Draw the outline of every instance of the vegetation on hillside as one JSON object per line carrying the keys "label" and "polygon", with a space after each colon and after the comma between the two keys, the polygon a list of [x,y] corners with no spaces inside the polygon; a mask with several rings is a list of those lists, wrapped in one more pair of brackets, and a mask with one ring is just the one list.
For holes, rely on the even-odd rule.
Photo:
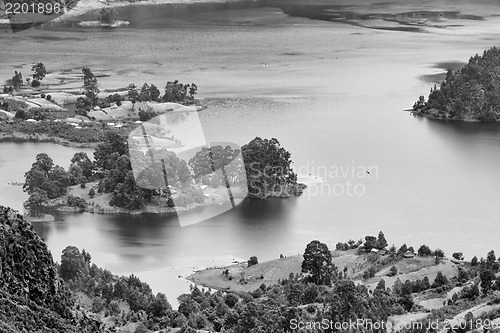
{"label": "vegetation on hillside", "polygon": [[455,72],[448,70],[445,80],[440,83],[439,87],[434,86],[431,90],[427,102],[423,96],[420,96],[418,101],[413,106],[414,111],[437,118],[444,119],[472,120],[487,121],[500,121],[500,48],[494,47],[485,51],[482,56],[476,55],[470,58],[468,64],[458,71]]}
{"label": "vegetation on hillside", "polygon": [[[192,286],[190,293],[178,296],[179,309],[173,309],[164,294],[154,294],[148,285],[135,276],[117,276],[93,264],[91,254],[72,246],[65,247],[59,265],[55,265],[43,240],[35,234],[30,224],[11,209],[0,207],[0,330],[7,333],[22,332],[107,332],[124,327],[134,327],[135,332],[168,332],[175,328],[180,332],[196,332],[202,330],[230,333],[340,332],[344,330],[337,324],[364,319],[354,330],[385,333],[385,328],[375,328],[368,323],[386,322],[394,315],[402,315],[423,310],[414,300],[421,295],[440,295],[451,290],[458,290],[440,309],[429,312],[424,322],[449,318],[479,304],[499,304],[494,292],[500,290],[500,279],[495,276],[500,266],[493,250],[475,264],[469,263],[461,265],[457,276],[447,277],[439,271],[433,283],[427,279],[401,282],[399,278],[389,288],[380,276],[375,288],[357,282],[332,265],[332,255],[325,243],[313,241],[308,244],[303,255],[302,274],[292,274],[269,285],[262,284],[251,292],[211,291]],[[378,262],[378,258],[397,256],[396,252],[383,255],[363,252],[358,255],[370,258],[368,262]],[[498,318],[499,308],[491,307],[491,311],[481,314],[482,319]],[[259,266],[255,257],[251,266]],[[314,322],[326,324],[322,326],[310,324]],[[469,314],[466,319],[478,319]]]}
{"label": "vegetation on hillside", "polygon": [[70,292],[58,275],[57,270],[50,253],[42,239],[33,231],[32,226],[13,210],[0,206],[0,331],[5,333],[34,332],[70,333],[79,332],[101,332],[100,323],[81,313],[75,312],[73,307],[74,301]]}

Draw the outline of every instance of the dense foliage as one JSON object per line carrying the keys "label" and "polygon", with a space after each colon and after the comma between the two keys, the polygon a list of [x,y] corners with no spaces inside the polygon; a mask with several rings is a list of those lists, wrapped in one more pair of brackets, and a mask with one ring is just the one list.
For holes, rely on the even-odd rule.
{"label": "dense foliage", "polygon": [[64,122],[44,121],[33,122],[17,121],[8,123],[2,121],[0,124],[0,133],[4,133],[4,135],[12,135],[17,133],[21,133],[27,135],[35,141],[39,140],[38,135],[45,135],[46,137],[45,141],[52,141],[56,142],[58,138],[77,143],[94,144],[103,141],[106,132],[111,131],[126,134],[131,130],[125,127],[109,129],[102,123],[89,123],[80,125],[81,129]]}
{"label": "dense foliage", "polygon": [[51,332],[55,333],[92,332],[100,332],[99,323],[84,316],[79,316],[71,312],[73,301],[70,293],[58,276],[56,267],[50,253],[42,239],[34,231],[31,225],[13,210],[0,206],[0,331],[8,333],[29,332]]}
{"label": "dense foliage", "polygon": [[252,197],[263,197],[267,196],[269,192],[285,192],[290,191],[294,192],[294,187],[297,183],[297,177],[291,168],[291,153],[281,146],[278,140],[274,138],[270,139],[264,139],[257,137],[247,144],[242,146],[242,153],[245,165],[249,196]]}
{"label": "dense foliage", "polygon": [[492,121],[496,121],[500,120],[500,49],[495,47],[483,52],[482,56],[476,55],[470,58],[468,64],[455,73],[449,69],[445,79],[438,88],[436,86],[431,90],[427,102],[422,95],[419,99],[413,106],[414,110],[437,118],[450,119]]}

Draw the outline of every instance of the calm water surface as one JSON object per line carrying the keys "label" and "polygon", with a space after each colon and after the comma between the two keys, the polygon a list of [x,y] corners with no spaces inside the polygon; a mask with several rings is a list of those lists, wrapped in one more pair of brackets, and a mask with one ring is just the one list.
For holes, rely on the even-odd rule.
{"label": "calm water surface", "polygon": [[[49,68],[74,68],[84,65],[113,72],[114,76],[100,79],[103,84],[120,86],[125,82],[146,82],[160,83],[173,78],[198,84],[201,97],[209,108],[200,114],[207,138],[212,141],[229,141],[242,145],[256,136],[277,138],[292,154],[296,169],[326,179],[322,185],[311,185],[302,197],[284,200],[246,201],[235,209],[199,224],[181,228],[175,216],[112,216],[58,213],[54,222],[35,224],[36,231],[46,240],[57,261],[63,248],[70,244],[89,250],[95,263],[119,274],[134,273],[151,284],[154,290],[166,292],[172,303],[178,294],[186,290],[187,282],[178,278],[198,267],[220,264],[257,255],[262,260],[300,253],[311,239],[318,239],[334,247],[336,242],[384,231],[389,243],[419,246],[424,242],[433,248],[440,247],[448,254],[460,250],[468,257],[477,254],[483,257],[491,248],[500,251],[498,240],[500,208],[500,178],[497,173],[500,162],[500,126],[496,124],[445,122],[416,118],[401,110],[412,105],[420,94],[427,95],[430,87],[418,77],[437,74],[436,63],[466,61],[470,55],[489,47],[500,34],[497,17],[452,30],[417,33],[375,30],[287,16],[277,9],[262,8],[212,11],[177,15],[176,20],[165,20],[145,8],[123,11],[132,22],[130,27],[111,31],[63,26],[22,32],[16,38],[3,37],[0,57],[7,60],[0,68],[0,74],[13,72],[15,66],[33,63],[33,54]],[[20,209],[27,196],[20,188],[6,183],[22,180],[38,152],[47,152],[58,164],[67,167],[71,157],[78,149],[46,144],[0,143],[0,203]],[[14,57],[14,46],[23,53]]]}

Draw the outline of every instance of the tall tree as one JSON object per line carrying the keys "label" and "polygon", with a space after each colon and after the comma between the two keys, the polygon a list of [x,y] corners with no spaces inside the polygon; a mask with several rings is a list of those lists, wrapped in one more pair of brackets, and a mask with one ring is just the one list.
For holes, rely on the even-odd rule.
{"label": "tall tree", "polygon": [[38,80],[39,81],[43,80],[47,73],[46,69],[43,63],[37,63],[32,67],[33,75],[32,75],[34,80]]}
{"label": "tall tree", "polygon": [[378,235],[377,246],[378,249],[382,249],[386,247],[388,244],[384,234],[381,230]]}
{"label": "tall tree", "polygon": [[30,195],[28,199],[24,204],[24,207],[29,210],[30,217],[31,216],[37,217],[41,215],[41,211],[43,207],[43,206],[47,201],[48,199],[46,191],[36,188]]}
{"label": "tall tree", "polygon": [[245,165],[249,194],[255,196],[265,196],[268,191],[273,190],[275,186],[283,187],[289,185],[296,185],[297,177],[291,168],[291,154],[286,149],[282,147],[277,139],[273,138],[269,140],[257,137],[242,147],[242,154]]}
{"label": "tall tree", "polygon": [[310,274],[311,280],[317,285],[328,285],[332,282],[335,266],[332,262],[332,256],[326,244],[314,239],[307,246],[303,255],[302,272]]}
{"label": "tall tree", "polygon": [[71,163],[78,166],[82,168],[82,174],[89,179],[92,177],[94,165],[88,156],[85,152],[81,151],[82,152],[75,153],[72,159],[71,158]]}
{"label": "tall tree", "polygon": [[97,79],[92,72],[88,67],[83,67],[82,71],[84,75],[83,81],[84,79],[84,85],[85,95],[89,98],[91,103],[91,107],[96,103],[97,99],[97,97],[100,91],[98,87],[98,83]]}

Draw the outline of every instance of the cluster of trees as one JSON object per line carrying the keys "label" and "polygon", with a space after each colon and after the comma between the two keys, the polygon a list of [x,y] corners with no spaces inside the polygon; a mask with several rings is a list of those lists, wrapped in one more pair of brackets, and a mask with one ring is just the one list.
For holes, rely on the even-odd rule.
{"label": "cluster of trees", "polygon": [[[47,200],[57,198],[66,194],[68,187],[79,183],[83,185],[93,178],[93,173],[94,165],[85,152],[80,152],[75,154],[71,161],[71,165],[68,171],[58,165],[54,165],[53,160],[45,153],[41,153],[37,154],[35,163],[32,164],[32,168],[25,173],[25,182],[22,189],[30,195],[24,206],[29,209],[32,216],[39,216],[43,207]],[[68,199],[68,205],[76,207],[84,208],[85,206],[83,199],[71,196]]]}
{"label": "cluster of trees", "polygon": [[116,104],[117,106],[121,106],[122,102],[125,98],[120,95],[116,93],[108,95],[106,98],[101,98],[97,97],[93,100],[87,98],[81,97],[77,98],[76,109],[75,113],[83,116],[87,116],[88,112],[91,111],[93,106],[96,105],[101,108],[105,108],[109,107],[113,104]]}
{"label": "cluster of trees", "polygon": [[276,138],[268,139],[264,139],[257,137],[247,144],[242,146],[242,154],[245,165],[249,196],[259,198],[265,197],[270,192],[276,191],[279,192],[291,192],[296,195],[297,185],[297,176],[291,168],[291,153],[281,146],[279,142]]}
{"label": "cluster of trees", "polygon": [[468,64],[464,66],[460,71],[455,72],[448,70],[445,80],[440,84],[439,88],[435,86],[431,90],[427,101],[426,102],[424,96],[420,96],[418,101],[413,106],[414,110],[440,118],[463,119],[472,119],[486,121],[496,121],[500,120],[500,77],[498,74],[500,70],[500,49],[494,47],[485,51],[482,56],[476,55],[470,58]]}
{"label": "cluster of trees", "polygon": [[140,90],[133,83],[128,86],[128,98],[133,103],[142,101],[145,102],[149,101],[164,102],[174,102],[184,104],[194,104],[194,97],[197,93],[197,86],[195,83],[189,84],[183,84],[176,80],[174,81],[168,81],[164,89],[165,93],[162,97],[160,90],[153,84],[144,83]]}
{"label": "cluster of trees", "polygon": [[59,197],[65,194],[69,185],[71,184],[71,178],[68,172],[58,165],[54,165],[53,160],[45,153],[39,153],[36,157],[36,161],[32,164],[32,168],[25,173],[25,182],[22,190],[31,195],[26,204],[26,208],[30,209],[31,215],[36,216],[40,214],[40,209],[45,200]]}
{"label": "cluster of trees", "polygon": [[[143,282],[133,274],[127,277],[114,275],[107,270],[101,268],[91,262],[91,255],[84,250],[80,251],[75,246],[68,246],[63,250],[59,267],[59,274],[69,288],[74,292],[82,292],[88,295],[92,301],[92,312],[101,313],[108,315],[113,315],[122,322],[142,320],[151,328],[158,328],[162,322],[164,327],[170,320],[167,315],[172,313],[172,308],[164,294],[160,293],[154,295],[148,284]],[[123,313],[119,308],[119,301],[126,301],[130,307],[130,313]]]}
{"label": "cluster of trees", "polygon": [[209,185],[215,188],[222,185],[237,184],[244,180],[244,174],[243,161],[238,157],[241,152],[237,149],[233,150],[230,146],[223,147],[219,145],[208,148],[206,146],[199,151],[189,160],[188,165],[193,169],[193,177],[196,179],[200,179],[202,184]]}
{"label": "cluster of trees", "polygon": [[[182,320],[178,320],[178,324],[183,322],[184,332],[192,332],[196,329],[201,329],[232,333],[239,332],[256,332],[269,333],[298,331],[293,322],[320,321],[346,322],[360,318],[369,318],[374,321],[385,321],[389,315],[406,313],[413,305],[411,297],[392,294],[384,289],[378,289],[371,293],[362,285],[356,286],[354,282],[349,280],[338,280],[333,287],[324,286],[305,281],[296,275],[290,274],[290,278],[281,280],[278,284],[270,286],[263,284],[253,292],[240,294],[228,293],[224,294],[220,292],[212,293],[194,287],[190,293],[179,296],[179,311],[182,315]],[[334,332],[335,330],[322,330],[318,328],[312,328],[307,332]]]}
{"label": "cluster of trees", "polygon": [[31,224],[23,219],[17,212],[5,207],[0,207],[0,256],[1,260],[0,289],[0,331],[8,333],[27,332],[51,332],[68,333],[79,332],[86,333],[103,331],[100,327],[100,323],[74,310],[74,301],[73,296],[58,275],[52,256],[46,245],[33,229]]}
{"label": "cluster of trees", "polygon": [[500,275],[497,279],[496,274],[500,269],[500,264],[497,260],[496,255],[492,249],[487,255],[486,259],[482,258],[475,266],[478,270],[478,272],[481,282],[480,284],[483,294],[487,294],[493,290],[500,290]]}
{"label": "cluster of trees", "polygon": [[[133,210],[143,208],[146,202],[151,202],[153,196],[158,196],[166,199],[167,205],[174,206],[171,190],[168,186],[176,186],[182,189],[182,193],[177,194],[175,205],[186,205],[196,202],[202,203],[205,198],[201,190],[194,188],[190,183],[192,178],[186,162],[178,158],[176,154],[165,149],[142,151],[134,149],[134,154],[130,154],[125,136],[109,131],[103,142],[99,144],[94,153],[94,162],[96,174],[100,179],[97,191],[104,193],[112,193],[111,205]],[[142,165],[145,167],[134,177],[131,160],[134,159],[136,165]]]}
{"label": "cluster of trees", "polygon": [[[38,63],[33,65],[31,70],[33,71],[32,77],[33,77],[31,84],[32,87],[39,87],[42,80],[43,80],[47,73],[46,69],[43,63]],[[24,85],[23,80],[23,76],[21,72],[16,71],[12,79],[12,87],[8,88],[9,87],[4,86],[4,93],[13,93],[14,90],[19,91],[20,87]],[[27,84],[30,85],[31,78],[26,78]]]}
{"label": "cluster of trees", "polygon": [[376,249],[380,250],[386,248],[388,244],[384,234],[381,230],[378,235],[378,237],[373,236],[369,236],[369,235],[365,237],[365,241],[363,246],[364,250],[369,251],[372,249]]}
{"label": "cluster of trees", "polygon": [[[78,129],[65,122],[41,121],[35,122],[16,121],[12,122],[0,122],[0,132],[8,134],[21,133],[26,134],[36,140],[36,135],[44,135],[53,139],[54,143],[58,138],[77,143],[93,143],[102,142],[107,132],[112,131],[125,135],[130,131],[127,127],[108,129],[104,123],[97,123],[81,124]],[[28,113],[26,117],[37,117],[35,112],[32,116]],[[41,113],[40,117],[44,118],[43,113]]]}
{"label": "cluster of trees", "polygon": [[357,242],[351,239],[347,242],[338,242],[336,245],[336,250],[339,251],[346,251],[352,249],[356,249],[363,244],[363,240],[361,239],[360,238]]}

